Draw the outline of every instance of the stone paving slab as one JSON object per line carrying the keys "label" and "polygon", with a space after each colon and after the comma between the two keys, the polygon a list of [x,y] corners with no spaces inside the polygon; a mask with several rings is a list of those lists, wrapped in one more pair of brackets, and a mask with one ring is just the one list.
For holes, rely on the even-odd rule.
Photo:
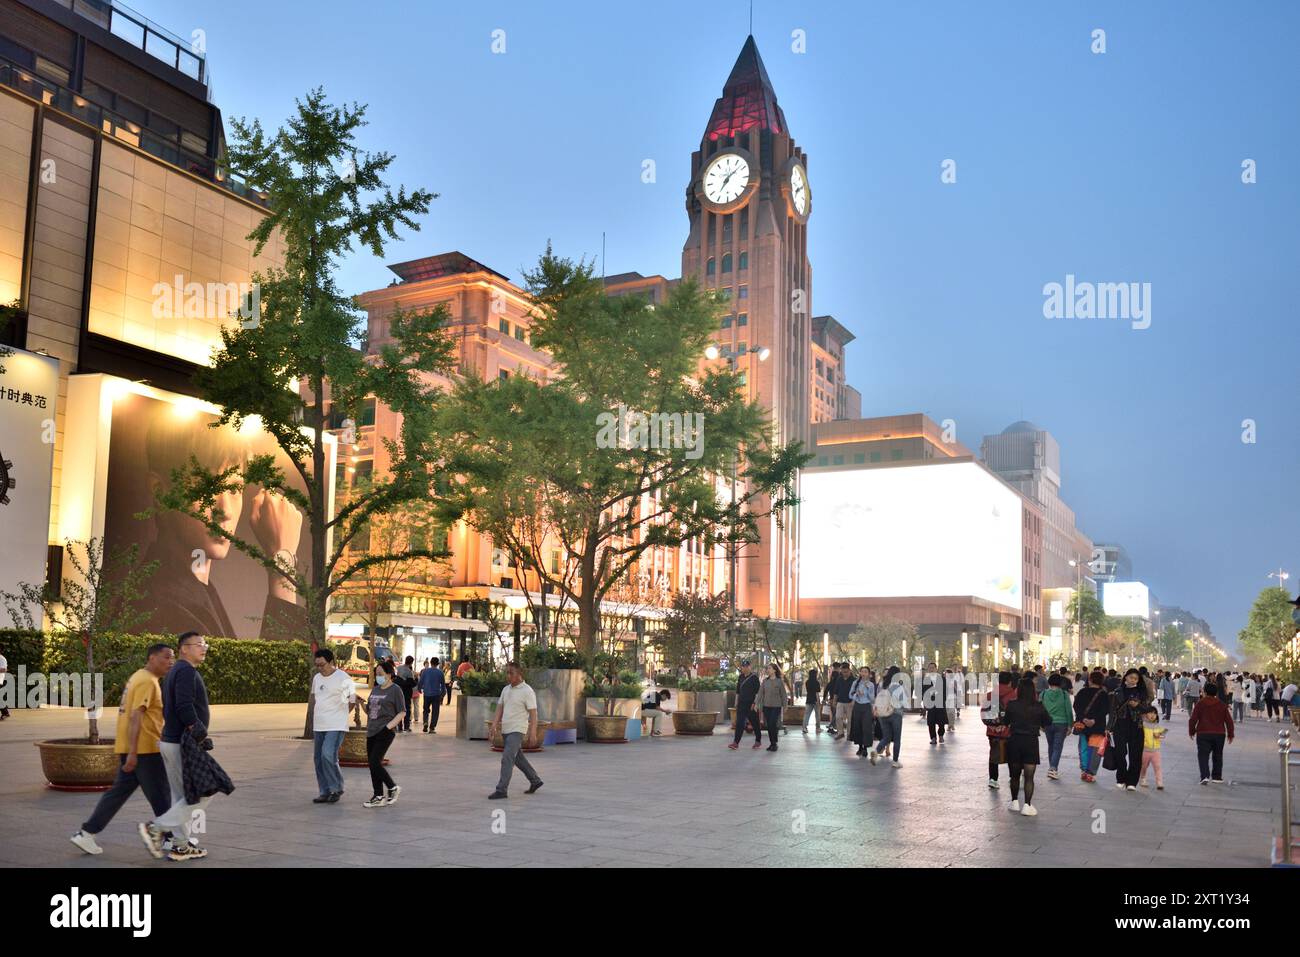
{"label": "stone paving slab", "polygon": [[[1117,792],[1108,773],[1092,786],[1078,780],[1077,753],[1070,742],[1063,757],[1061,782],[1037,774],[1036,819],[1010,813],[1006,768],[998,791],[987,788],[987,745],[979,722],[965,718],[943,747],[929,746],[924,722],[905,718],[901,769],[859,761],[847,743],[795,731],[781,737],[779,752],[725,749],[725,736],[642,739],[622,746],[562,745],[530,758],[547,784],[539,794],[525,797],[523,777],[516,776],[509,801],[488,802],[501,760],[482,742],[459,741],[451,733],[401,735],[393,746],[391,772],[404,791],[398,805],[373,811],[359,807],[370,790],[366,769],[344,769],[346,796],[337,805],[315,805],[311,744],[293,737],[302,729],[302,705],[217,706],[212,717],[217,757],[236,782],[236,793],[212,800],[202,841],[211,853],[206,860],[184,865],[153,861],[140,846],[133,827],[149,813],[143,797],[135,797],[99,839],[105,850],[101,857],[82,856],[66,839],[90,813],[98,796],[45,789],[34,740],[76,736],[84,726],[77,711],[17,711],[0,728],[0,866],[149,867],[295,867],[368,866],[394,862],[412,866],[671,867],[748,864],[760,866],[1025,867],[1093,866],[1262,867],[1281,812],[1275,723],[1248,721],[1227,751],[1227,778],[1271,786],[1199,786],[1194,748],[1177,713],[1163,749],[1166,791]],[[1103,812],[1105,829],[1095,834],[1097,812]]]}

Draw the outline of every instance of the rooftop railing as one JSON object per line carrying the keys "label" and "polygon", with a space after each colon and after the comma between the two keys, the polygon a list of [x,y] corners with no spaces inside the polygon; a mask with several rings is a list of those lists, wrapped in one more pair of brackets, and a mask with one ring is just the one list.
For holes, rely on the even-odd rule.
{"label": "rooftop railing", "polygon": [[208,83],[205,52],[196,48],[196,42],[185,40],[133,10],[118,0],[54,0],[60,5],[83,17],[204,85]]}
{"label": "rooftop railing", "polygon": [[236,195],[262,206],[267,206],[267,196],[243,180],[220,168],[216,160],[187,150],[179,144],[179,132],[175,138],[161,135],[123,117],[0,56],[0,83],[29,97],[100,130],[105,134],[163,160],[171,165],[204,179]]}

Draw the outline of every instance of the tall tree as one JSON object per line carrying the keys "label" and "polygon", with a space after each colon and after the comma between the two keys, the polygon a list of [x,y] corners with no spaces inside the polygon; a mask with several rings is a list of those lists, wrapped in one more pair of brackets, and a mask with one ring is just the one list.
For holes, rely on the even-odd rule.
{"label": "tall tree", "polygon": [[863,623],[849,638],[849,644],[862,649],[864,656],[863,662],[881,672],[894,664],[908,671],[908,666],[903,654],[904,642],[914,647],[917,636],[916,626],[908,622],[894,617]]}
{"label": "tall tree", "polygon": [[667,664],[674,669],[690,669],[694,665],[702,632],[706,637],[706,648],[709,637],[715,637],[725,628],[728,618],[729,601],[726,591],[714,595],[702,595],[688,591],[679,591],[672,596],[662,630],[653,634],[650,640],[652,644],[664,657]]}
{"label": "tall tree", "polygon": [[1178,663],[1186,656],[1189,649],[1189,642],[1175,625],[1167,624],[1160,632],[1155,635],[1150,643],[1150,652],[1160,660]]}
{"label": "tall tree", "polygon": [[[285,266],[254,277],[261,312],[246,323],[229,323],[222,333],[222,347],[195,377],[201,395],[221,408],[218,424],[238,425],[255,416],[290,462],[297,483],[291,481],[270,454],[253,457],[243,466],[214,473],[192,457],[188,467],[173,471],[171,487],[158,492],[158,506],[186,513],[267,568],[269,576],[306,601],[305,629],[313,649],[324,641],[329,597],[351,578],[395,556],[373,553],[340,569],[345,550],[373,517],[430,496],[430,430],[437,393],[430,374],[449,371],[453,349],[443,309],[391,317],[391,343],[363,355],[356,346],[365,325],[355,303],[339,291],[334,275],[338,260],[358,243],[378,257],[400,226],[418,229],[415,217],[427,212],[433,193],[388,188],[382,176],[394,161],[390,153],[358,153],[355,133],[365,125],[365,107],[330,105],[321,88],[308,93],[284,128],[269,136],[258,121],[234,121],[228,165],[267,192],[271,211],[249,234],[258,254],[277,231],[283,240]],[[390,471],[331,514],[326,430],[358,415],[369,396],[401,415],[400,437],[389,443]],[[222,490],[248,487],[261,487],[273,526],[293,508],[304,517],[311,536],[311,557],[304,569],[285,552],[238,538],[223,528],[216,500]]]}
{"label": "tall tree", "polygon": [[1096,594],[1087,589],[1079,589],[1074,591],[1067,605],[1067,620],[1073,625],[1080,640],[1081,650],[1091,647],[1090,641],[1106,629],[1107,619],[1101,603]]}
{"label": "tall tree", "polygon": [[1238,643],[1244,655],[1257,667],[1262,667],[1269,662],[1290,643],[1298,628],[1291,615],[1295,608],[1290,602],[1290,595],[1283,587],[1271,586],[1261,591],[1251,608],[1246,625],[1238,634]]}
{"label": "tall tree", "polygon": [[[773,442],[764,409],[744,398],[738,373],[699,367],[720,313],[720,302],[691,281],[683,281],[660,306],[638,297],[608,297],[590,265],[555,256],[548,246],[536,269],[524,277],[533,301],[531,343],[554,357],[553,375],[544,384],[522,375],[485,382],[470,377],[458,383],[440,419],[444,464],[460,481],[443,501],[448,518],[463,518],[509,553],[513,563],[573,602],[579,617],[578,647],[590,655],[597,647],[601,602],[653,547],[672,548],[699,538],[707,549],[718,541],[754,539],[762,501],[778,519],[793,502],[796,470],[809,458],[797,443],[781,447]],[[549,559],[555,548],[577,569],[574,576],[553,575]],[[734,453],[741,448],[735,503],[724,492]]]}

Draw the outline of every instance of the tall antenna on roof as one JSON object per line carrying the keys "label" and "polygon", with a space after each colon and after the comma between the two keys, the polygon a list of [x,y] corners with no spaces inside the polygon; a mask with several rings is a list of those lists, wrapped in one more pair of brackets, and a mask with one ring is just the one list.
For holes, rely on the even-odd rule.
{"label": "tall antenna on roof", "polygon": [[753,0],[750,0],[749,7],[749,35],[752,35],[753,29]]}

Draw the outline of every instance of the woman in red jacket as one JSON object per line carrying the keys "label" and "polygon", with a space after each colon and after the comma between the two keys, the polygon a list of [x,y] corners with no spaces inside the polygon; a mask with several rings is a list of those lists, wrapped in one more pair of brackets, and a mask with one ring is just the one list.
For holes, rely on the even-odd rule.
{"label": "woman in red jacket", "polygon": [[1202,696],[1194,707],[1189,722],[1189,735],[1196,740],[1202,785],[1222,782],[1224,742],[1231,743],[1235,735],[1235,726],[1228,707],[1219,699],[1217,686],[1211,683],[1205,686]]}

